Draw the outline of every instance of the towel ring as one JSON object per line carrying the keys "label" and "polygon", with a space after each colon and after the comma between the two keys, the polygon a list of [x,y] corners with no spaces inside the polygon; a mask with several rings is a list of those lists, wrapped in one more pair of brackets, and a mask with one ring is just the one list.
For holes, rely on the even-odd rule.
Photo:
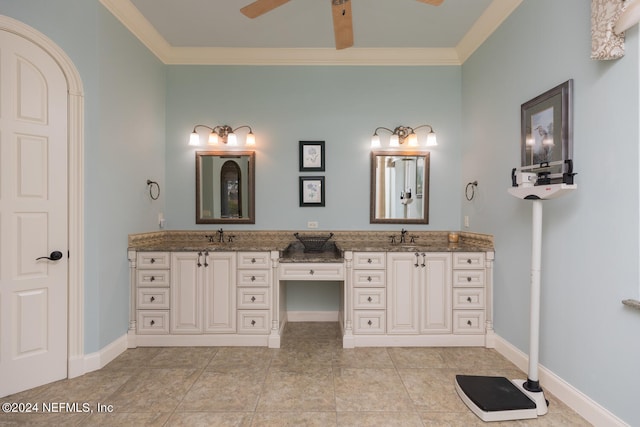
{"label": "towel ring", "polygon": [[[154,181],[148,179],[147,182],[148,187],[149,185],[149,195],[152,200],[156,200],[159,198],[160,194],[160,188],[158,183]],[[154,188],[155,186],[155,190],[154,192]]]}
{"label": "towel ring", "polygon": [[478,183],[477,181],[473,181],[475,182],[470,182],[466,185],[465,192],[466,199],[469,201],[473,200],[473,199],[475,195],[475,187],[477,187]]}

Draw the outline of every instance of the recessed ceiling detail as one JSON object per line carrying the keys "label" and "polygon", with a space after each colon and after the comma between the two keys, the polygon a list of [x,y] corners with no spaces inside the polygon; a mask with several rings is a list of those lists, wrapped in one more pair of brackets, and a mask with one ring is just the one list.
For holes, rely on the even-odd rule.
{"label": "recessed ceiling detail", "polygon": [[352,47],[337,50],[333,27],[332,0],[278,0],[283,5],[253,20],[240,13],[240,9],[252,1],[232,2],[225,0],[101,0],[99,1],[165,64],[250,65],[461,65],[520,4],[523,0],[446,0],[437,8],[415,0],[348,0],[352,10],[354,40]]}

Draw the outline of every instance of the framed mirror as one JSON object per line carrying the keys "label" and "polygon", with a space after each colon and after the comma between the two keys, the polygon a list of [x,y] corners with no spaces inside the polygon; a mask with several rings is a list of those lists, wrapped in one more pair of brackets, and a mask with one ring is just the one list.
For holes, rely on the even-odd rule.
{"label": "framed mirror", "polygon": [[239,151],[237,152],[196,152],[196,224],[238,223],[255,224],[255,152]]}
{"label": "framed mirror", "polygon": [[371,155],[370,223],[419,224],[428,224],[429,200],[429,153],[414,151],[373,151]]}

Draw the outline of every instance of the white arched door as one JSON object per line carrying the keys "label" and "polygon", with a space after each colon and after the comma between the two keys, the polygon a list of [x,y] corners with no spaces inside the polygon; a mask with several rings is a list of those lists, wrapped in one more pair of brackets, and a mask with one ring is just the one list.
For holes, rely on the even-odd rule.
{"label": "white arched door", "polygon": [[67,377],[68,250],[67,151],[68,129],[68,113],[67,82],[61,69],[48,53],[38,46],[22,37],[5,31],[0,31],[0,376],[0,397]]}

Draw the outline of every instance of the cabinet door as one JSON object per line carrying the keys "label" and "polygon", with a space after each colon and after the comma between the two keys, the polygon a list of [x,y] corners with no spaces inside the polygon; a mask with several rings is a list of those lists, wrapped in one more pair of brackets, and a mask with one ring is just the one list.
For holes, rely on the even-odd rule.
{"label": "cabinet door", "polygon": [[419,331],[419,305],[420,303],[418,282],[420,273],[420,266],[416,267],[417,258],[414,253],[397,252],[397,253],[387,253],[387,333],[392,334],[417,334]]}
{"label": "cabinet door", "polygon": [[171,293],[170,304],[171,308],[170,319],[170,332],[176,334],[197,334],[202,333],[202,272],[204,268],[202,261],[202,257],[198,253],[186,252],[174,252],[171,256]]}
{"label": "cabinet door", "polygon": [[207,265],[204,269],[204,333],[229,333],[236,332],[236,252],[211,252],[206,257]]}
{"label": "cabinet door", "polygon": [[427,253],[425,256],[424,267],[420,267],[422,271],[421,290],[421,333],[451,333],[452,329],[452,283],[451,254],[447,253]]}

